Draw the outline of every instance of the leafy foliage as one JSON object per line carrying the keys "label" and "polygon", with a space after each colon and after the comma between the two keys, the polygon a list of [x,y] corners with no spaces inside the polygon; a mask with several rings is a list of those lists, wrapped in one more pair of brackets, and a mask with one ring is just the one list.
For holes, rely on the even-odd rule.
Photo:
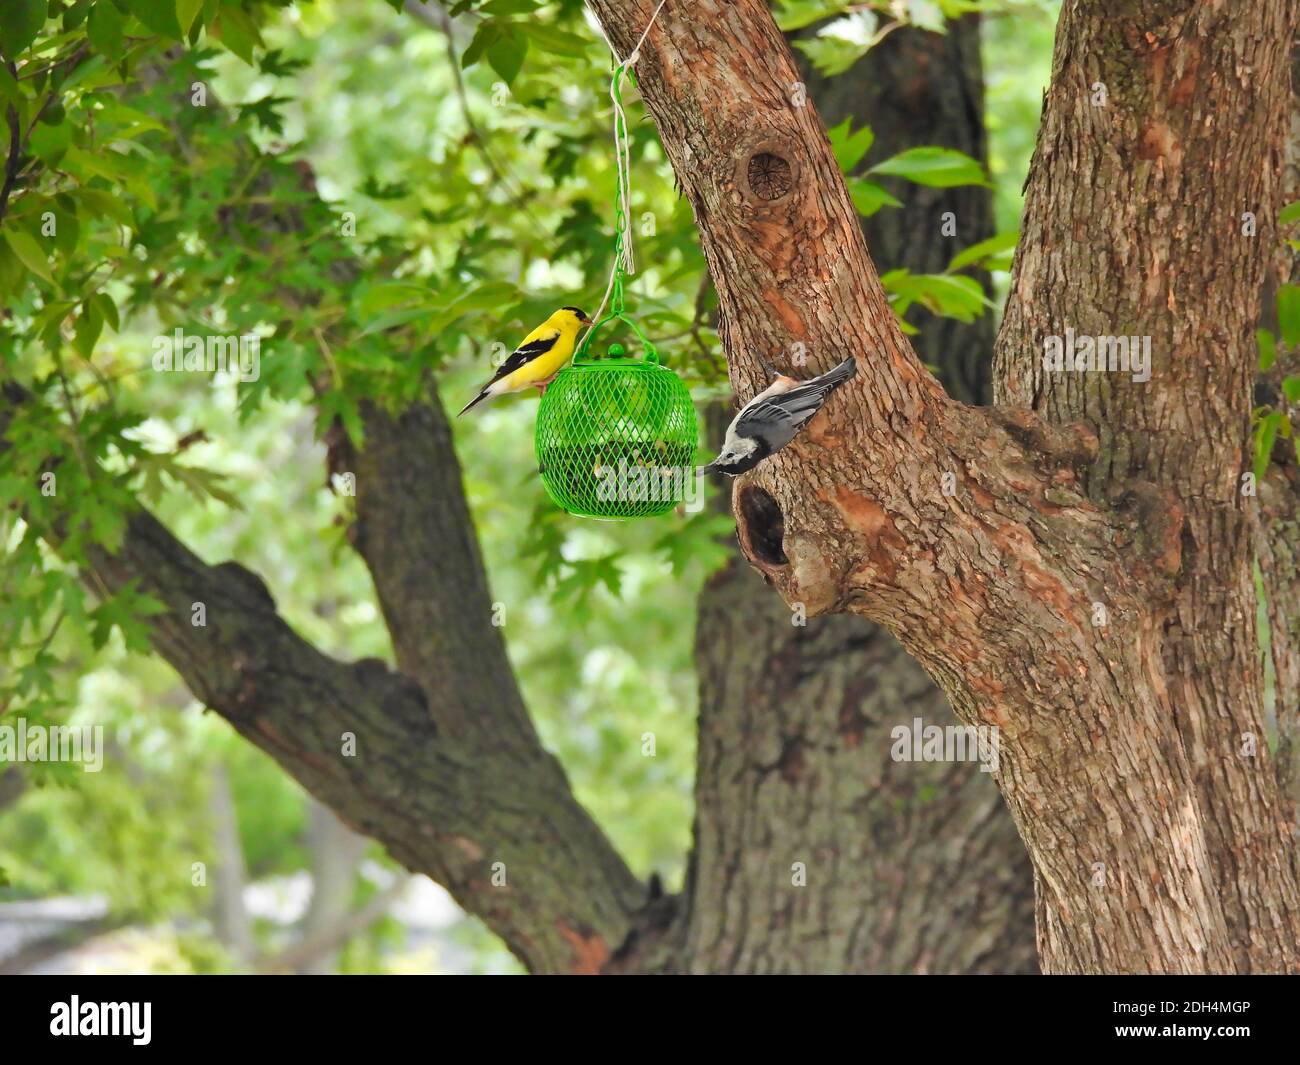
{"label": "leafy foliage", "polygon": [[[286,620],[325,651],[348,659],[390,654],[367,574],[343,538],[349,503],[326,488],[322,434],[337,424],[360,441],[364,403],[401,407],[437,384],[448,397],[468,394],[520,335],[562,302],[595,309],[610,267],[607,204],[614,183],[604,44],[584,26],[578,0],[464,0],[416,22],[399,2],[258,0],[7,0],[0,8],[0,299],[0,375],[26,397],[6,410],[1,449],[0,721],[104,724],[117,745],[102,775],[54,764],[27,767],[34,788],[0,825],[0,861],[8,895],[103,894],[121,919],[203,918],[212,901],[189,883],[192,862],[212,858],[214,828],[205,812],[217,764],[230,772],[251,875],[290,876],[307,867],[305,799],[279,770],[196,704],[146,646],[157,603],[133,587],[104,598],[87,578],[90,556],[119,546],[132,510],[147,504],[205,559],[237,558],[269,577]],[[470,502],[517,671],[544,739],[570,770],[576,789],[638,871],[678,878],[689,840],[689,784],[694,751],[690,615],[700,584],[727,556],[731,522],[712,511],[619,528],[575,522],[546,503],[531,462],[532,400],[519,399],[455,427]],[[650,122],[633,122],[634,227],[642,266],[630,295],[660,350],[703,403],[728,395],[706,275],[689,205],[680,199]],[[987,180],[975,161],[939,146],[872,162],[872,130],[843,125],[830,133],[860,213],[901,208],[897,186]],[[963,251],[942,275],[885,274],[898,314],[915,305],[965,320],[988,309],[987,295],[961,270],[1002,264],[1009,237]],[[261,372],[156,372],[153,356],[180,331],[181,337],[256,337]],[[209,937],[179,941],[166,965],[229,968]],[[850,5],[802,1],[780,5],[787,26],[844,17]],[[823,60],[846,70],[861,44],[830,33]],[[936,5],[911,3],[902,17],[924,23]],[[658,736],[657,757],[640,756],[642,732]],[[975,6],[944,1],[940,15]]]}

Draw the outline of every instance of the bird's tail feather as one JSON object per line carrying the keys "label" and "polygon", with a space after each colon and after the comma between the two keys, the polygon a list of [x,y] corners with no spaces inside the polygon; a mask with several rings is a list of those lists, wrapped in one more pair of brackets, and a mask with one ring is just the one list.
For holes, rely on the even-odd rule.
{"label": "bird's tail feather", "polygon": [[458,412],[457,417],[462,415],[481,402],[490,397],[490,393],[487,389],[483,389],[477,396]]}
{"label": "bird's tail feather", "polygon": [[817,379],[828,387],[833,387],[855,376],[857,369],[856,359],[850,357]]}
{"label": "bird's tail feather", "polygon": [[833,390],[856,374],[856,360],[850,357],[823,374],[802,382],[786,394],[787,401],[795,396],[814,397],[819,405]]}

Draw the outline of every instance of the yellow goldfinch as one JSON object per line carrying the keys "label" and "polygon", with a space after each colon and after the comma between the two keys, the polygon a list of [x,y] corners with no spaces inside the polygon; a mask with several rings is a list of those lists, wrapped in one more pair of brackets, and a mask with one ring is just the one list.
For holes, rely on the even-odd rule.
{"label": "yellow goldfinch", "polygon": [[516,350],[504,361],[495,374],[474,399],[458,412],[459,416],[486,399],[535,387],[544,393],[546,387],[573,355],[577,336],[582,326],[591,324],[591,320],[579,308],[566,306],[555,312],[540,326],[527,335]]}

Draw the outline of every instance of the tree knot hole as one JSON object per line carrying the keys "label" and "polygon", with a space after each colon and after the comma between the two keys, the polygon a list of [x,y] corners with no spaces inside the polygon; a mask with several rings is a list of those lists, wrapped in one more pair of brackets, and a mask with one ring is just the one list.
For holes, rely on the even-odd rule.
{"label": "tree knot hole", "polygon": [[759,199],[770,202],[778,200],[789,194],[793,186],[793,177],[791,165],[787,160],[769,151],[760,151],[752,155],[748,163],[747,178],[751,191]]}
{"label": "tree knot hole", "polygon": [[772,496],[764,489],[751,485],[742,489],[739,498],[740,519],[743,526],[743,541],[748,545],[751,556],[760,563],[772,566],[786,566],[789,561],[783,550],[784,522],[782,511]]}

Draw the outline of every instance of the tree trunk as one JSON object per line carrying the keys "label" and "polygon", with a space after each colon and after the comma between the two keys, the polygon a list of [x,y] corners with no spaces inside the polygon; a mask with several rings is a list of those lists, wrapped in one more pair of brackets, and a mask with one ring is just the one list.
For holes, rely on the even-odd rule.
{"label": "tree trunk", "polygon": [[[733,386],[743,399],[762,387],[757,355],[802,342],[819,370],[856,355],[859,371],[802,439],[736,482],[735,504],[742,544],[753,563],[809,614],[849,609],[885,623],[943,686],[964,722],[999,728],[1002,790],[1035,864],[1041,958],[1046,971],[1187,972],[1295,969],[1300,962],[1300,898],[1289,826],[1263,742],[1248,761],[1237,755],[1246,732],[1263,741],[1244,507],[1238,493],[1261,272],[1260,241],[1233,240],[1243,202],[1253,204],[1265,240],[1279,204],[1277,166],[1287,81],[1285,49],[1295,22],[1289,5],[1228,12],[1218,4],[1177,2],[1137,16],[1126,2],[1065,6],[999,365],[1002,394],[1034,409],[981,412],[950,401],[926,374],[892,318],[818,117],[789,93],[799,76],[764,4],[700,1],[687,18],[660,19],[640,49],[639,84],[696,217],[718,297]],[[1045,383],[1035,368],[1043,337],[1069,326],[1101,334],[1147,332],[1165,342],[1157,378],[1145,392],[1113,379]],[[626,53],[650,18],[651,3],[593,3],[614,46]],[[1086,104],[1092,81],[1109,81],[1114,104],[1103,117]],[[1080,259],[1089,232],[1115,240]]]}
{"label": "tree trunk", "polygon": [[[298,934],[301,941],[313,941],[327,935],[349,916],[356,887],[357,877],[365,851],[366,841],[339,821],[330,809],[312,800],[309,809],[307,843],[310,854],[312,891],[309,906],[302,919]],[[304,960],[297,972],[324,975],[334,970],[337,950],[326,950]]]}
{"label": "tree trunk", "polygon": [[[998,347],[1002,397],[1062,423],[1086,418],[1098,428],[1102,446],[1083,476],[1084,489],[1095,502],[1115,499],[1140,478],[1183,514],[1182,563],[1168,601],[1155,612],[1151,669],[1167,676],[1171,709],[1195,787],[1196,822],[1206,841],[1211,886],[1222,905],[1232,969],[1274,971],[1296,962],[1294,848],[1265,739],[1255,613],[1252,499],[1241,491],[1256,363],[1254,332],[1281,199],[1279,165],[1289,107],[1288,74],[1293,5],[1267,3],[1248,19],[1204,4],[1164,3],[1137,16],[1067,5],[1058,33],[1053,83],[1027,188],[1025,239]],[[1045,335],[1061,335],[1068,325],[1081,334],[1151,337],[1152,378],[1143,384],[1126,374],[1046,374],[1039,359]],[[1084,226],[1109,235],[1104,250],[1070,238]],[[1247,210],[1257,219],[1258,234],[1242,232]],[[1095,104],[1097,82],[1106,86],[1106,106]],[[1066,175],[1091,174],[1082,188]],[[1249,146],[1234,134],[1249,129]]]}
{"label": "tree trunk", "polygon": [[251,916],[245,907],[244,892],[248,881],[233,792],[225,766],[219,764],[212,769],[210,776],[209,813],[212,823],[212,840],[215,859],[213,874],[213,920],[216,937],[242,970],[251,966],[255,948]]}
{"label": "tree trunk", "polygon": [[889,730],[914,718],[945,725],[953,720],[944,696],[886,632],[860,618],[815,618],[805,627],[739,559],[713,578],[701,599],[697,648],[701,705],[694,853],[680,930],[680,969],[691,972],[938,973],[1035,971],[1030,871],[1023,847],[987,774],[964,762],[893,762]]}
{"label": "tree trunk", "polygon": [[[700,732],[693,869],[663,966],[691,972],[1035,972],[1032,872],[1023,846],[987,774],[966,763],[894,763],[890,757],[890,728],[918,719],[944,726],[955,722],[946,698],[890,634],[865,618],[844,615],[801,620],[738,557],[708,583],[700,597],[696,649],[700,686]],[[873,127],[880,156],[928,143],[956,147],[984,158],[978,19],[951,22],[947,36],[913,29],[896,31],[846,74],[828,80],[805,71],[811,96],[831,123],[848,116]],[[926,189],[904,210],[879,212],[867,225],[881,261],[918,272],[941,271],[956,250],[991,235],[991,193],[981,187]],[[926,318],[921,339],[949,387],[978,399],[991,365],[992,321],[986,317],[970,325]],[[954,246],[934,239],[948,210],[961,221]]]}

